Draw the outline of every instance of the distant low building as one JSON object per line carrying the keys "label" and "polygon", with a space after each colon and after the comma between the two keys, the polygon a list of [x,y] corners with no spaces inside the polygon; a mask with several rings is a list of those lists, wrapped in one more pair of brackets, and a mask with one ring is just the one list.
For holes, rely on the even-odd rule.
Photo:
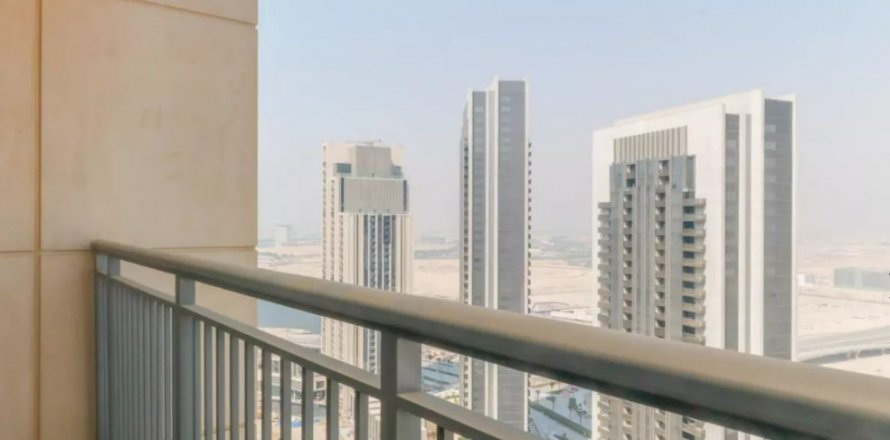
{"label": "distant low building", "polygon": [[274,233],[274,241],[277,246],[284,246],[290,243],[290,239],[291,229],[289,225],[276,225]]}
{"label": "distant low building", "polygon": [[877,269],[865,268],[848,267],[834,269],[834,287],[840,288],[866,290],[885,291],[890,291],[890,271]]}
{"label": "distant low building", "polygon": [[813,274],[800,273],[797,277],[798,279],[798,286],[811,286],[816,284],[816,276]]}

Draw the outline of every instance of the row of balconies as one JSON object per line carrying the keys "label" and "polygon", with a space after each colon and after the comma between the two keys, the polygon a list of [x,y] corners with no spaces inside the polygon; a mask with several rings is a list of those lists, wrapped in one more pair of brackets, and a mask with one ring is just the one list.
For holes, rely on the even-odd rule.
{"label": "row of balconies", "polygon": [[704,314],[705,310],[705,306],[697,301],[694,303],[690,303],[682,302],[682,310],[692,312],[700,315]]}
{"label": "row of balconies", "polygon": [[704,282],[705,278],[703,274],[697,272],[695,273],[687,273],[683,272],[681,280],[700,284]]}
{"label": "row of balconies", "polygon": [[703,212],[698,212],[690,214],[688,213],[684,213],[683,218],[682,216],[683,221],[691,221],[700,222],[704,221],[706,216]]}
{"label": "row of balconies", "polygon": [[610,318],[608,313],[606,312],[602,312],[598,314],[598,319],[602,328],[609,328],[610,326]]}
{"label": "row of balconies", "polygon": [[688,297],[695,299],[700,299],[704,298],[704,292],[701,286],[697,286],[694,288],[683,288],[682,291],[683,296]]}
{"label": "row of balconies", "polygon": [[705,323],[701,319],[695,318],[683,318],[681,321],[682,325],[697,329],[704,329]]}
{"label": "row of balconies", "polygon": [[597,303],[598,307],[602,310],[609,310],[611,306],[611,302],[608,296],[603,296],[605,295],[600,294],[600,298]]}
{"label": "row of balconies", "polygon": [[699,268],[703,268],[705,264],[703,260],[699,258],[684,258],[682,261],[683,266],[688,267]]}
{"label": "row of balconies", "polygon": [[[704,252],[705,248],[704,244],[700,242],[694,243],[683,243],[681,248],[683,251],[696,252]],[[657,245],[656,248],[657,250]]]}
{"label": "row of balconies", "polygon": [[687,193],[684,196],[684,200],[683,207],[695,207],[702,208],[706,205],[704,199],[695,199],[693,194]]}
{"label": "row of balconies", "polygon": [[697,224],[692,228],[684,228],[682,234],[683,236],[701,238],[705,236],[705,232],[703,227],[701,224]]}
{"label": "row of balconies", "polygon": [[[703,426],[689,425],[684,425],[683,431],[691,435],[696,439],[704,439],[704,433]],[[688,437],[684,437],[684,439]]]}

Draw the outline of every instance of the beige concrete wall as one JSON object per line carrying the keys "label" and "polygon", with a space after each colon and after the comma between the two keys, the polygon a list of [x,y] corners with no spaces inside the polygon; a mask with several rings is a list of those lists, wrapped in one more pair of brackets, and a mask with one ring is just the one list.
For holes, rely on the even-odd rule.
{"label": "beige concrete wall", "polygon": [[[95,375],[91,240],[102,238],[148,247],[168,249],[248,265],[255,265],[256,209],[256,37],[256,0],[0,0],[0,297],[0,439],[95,439]],[[255,321],[256,307],[252,302],[204,289],[198,301],[247,321]]]}

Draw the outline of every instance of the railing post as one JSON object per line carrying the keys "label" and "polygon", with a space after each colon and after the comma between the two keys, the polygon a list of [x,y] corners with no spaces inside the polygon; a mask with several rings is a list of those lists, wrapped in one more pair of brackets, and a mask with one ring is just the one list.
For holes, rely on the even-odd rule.
{"label": "railing post", "polygon": [[336,440],[340,439],[339,428],[339,401],[340,397],[339,388],[339,383],[335,380],[327,377],[326,382],[327,397],[326,398],[326,422],[327,432],[326,438]]}
{"label": "railing post", "polygon": [[176,306],[174,310],[173,328],[174,366],[173,370],[174,416],[174,426],[177,439],[182,440],[190,439],[194,440],[198,439],[198,429],[197,396],[194,391],[197,378],[195,373],[196,369],[194,351],[197,347],[194,320],[192,316],[182,310],[182,306],[196,304],[195,281],[176,276]]}
{"label": "railing post", "polygon": [[301,414],[302,426],[301,431],[303,440],[312,440],[314,437],[314,373],[308,368],[302,365],[301,370],[302,379],[301,402],[301,406],[302,416]]}
{"label": "railing post", "polygon": [[381,406],[381,438],[399,440],[415,440],[420,438],[421,431],[420,418],[400,409],[398,403],[398,394],[421,390],[421,344],[403,339],[387,331],[381,331],[381,349],[380,362],[381,392],[380,402]]}
{"label": "railing post", "polygon": [[95,259],[96,268],[94,297],[95,305],[95,323],[97,379],[97,432],[99,440],[106,440],[111,438],[111,417],[110,413],[111,383],[110,379],[111,371],[111,341],[112,333],[110,329],[110,310],[109,306],[110,288],[109,277],[120,275],[120,263],[118,259],[109,257],[103,254],[96,254]]}
{"label": "railing post", "polygon": [[354,418],[354,440],[369,440],[369,419],[368,415],[369,405],[369,397],[364,391],[354,390],[354,404],[353,408]]}

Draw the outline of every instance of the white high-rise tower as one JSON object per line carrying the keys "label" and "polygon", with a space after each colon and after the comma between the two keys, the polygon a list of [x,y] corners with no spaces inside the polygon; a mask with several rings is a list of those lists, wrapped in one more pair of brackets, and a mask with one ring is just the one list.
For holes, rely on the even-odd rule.
{"label": "white high-rise tower", "polygon": [[[461,142],[461,208],[460,243],[461,249],[460,282],[461,300],[467,304],[527,314],[529,293],[530,149],[527,120],[528,116],[527,85],[525,81],[508,81],[496,79],[486,91],[471,91],[464,107]],[[466,358],[461,369],[460,396],[462,405],[522,429],[527,429],[527,374],[506,368]]]}
{"label": "white high-rise tower", "polygon": [[[767,98],[758,90],[623,120],[594,133],[593,150],[593,266],[598,274],[595,297],[599,327],[782,359],[793,359],[796,323],[795,269],[796,110],[795,97]],[[659,439],[740,439],[746,436],[686,417],[600,395],[599,417],[593,421],[600,439],[640,440]]]}

